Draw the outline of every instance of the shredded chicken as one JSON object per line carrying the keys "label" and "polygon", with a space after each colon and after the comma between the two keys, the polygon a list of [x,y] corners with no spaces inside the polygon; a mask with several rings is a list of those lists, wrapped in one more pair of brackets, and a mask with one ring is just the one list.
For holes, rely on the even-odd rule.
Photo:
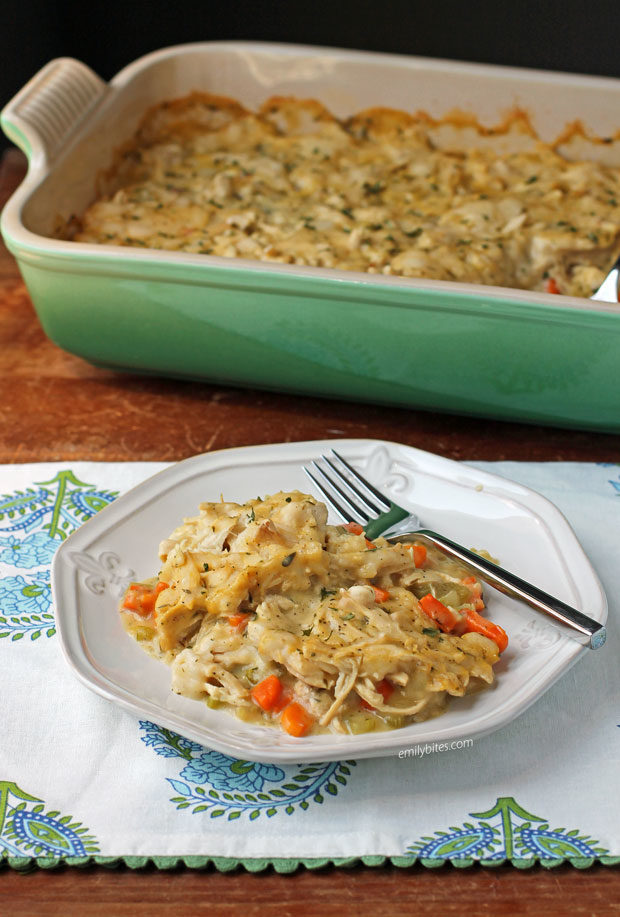
{"label": "shredded chicken", "polygon": [[556,292],[587,298],[601,283],[620,250],[620,168],[594,161],[569,161],[561,144],[543,144],[520,113],[500,131],[444,119],[440,122],[386,109],[370,109],[341,122],[315,100],[269,99],[256,114],[229,100],[198,93],[164,104],[147,113],[134,139],[120,153],[98,198],[81,217],[79,232],[73,219],[66,234],[79,242],[143,247],[225,257]]}
{"label": "shredded chicken", "polygon": [[[171,665],[173,691],[234,711],[244,719],[267,724],[286,722],[287,704],[303,709],[313,731],[355,732],[396,727],[440,714],[449,698],[491,682],[500,651],[490,622],[469,626],[482,606],[480,582],[438,551],[378,539],[368,543],[363,533],[327,524],[326,508],[309,496],[295,491],[241,503],[203,503],[197,516],[185,520],[160,546],[161,569],[157,581],[130,588],[122,608],[125,624],[151,652]],[[147,616],[132,606],[132,589],[155,590],[154,610]],[[448,615],[434,619],[426,604],[431,597]],[[262,697],[260,688],[269,681],[277,699]]]}

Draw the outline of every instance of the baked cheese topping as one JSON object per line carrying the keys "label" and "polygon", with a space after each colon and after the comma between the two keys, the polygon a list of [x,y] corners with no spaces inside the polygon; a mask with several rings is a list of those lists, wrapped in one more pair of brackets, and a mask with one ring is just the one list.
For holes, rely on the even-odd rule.
{"label": "baked cheese topping", "polygon": [[620,249],[620,169],[588,161],[568,161],[553,147],[528,137],[527,148],[504,152],[479,129],[479,144],[462,150],[437,146],[434,121],[385,109],[368,110],[346,121],[336,120],[319,102],[274,98],[256,114],[229,100],[198,93],[153,109],[108,176],[108,192],[89,207],[72,236],[75,241],[150,248],[411,277],[486,284],[588,297],[600,285]]}
{"label": "baked cheese topping", "polygon": [[185,520],[160,546],[161,569],[157,579],[129,587],[120,610],[126,627],[148,651],[172,666],[172,691],[231,711],[246,721],[278,726],[295,736],[326,731],[349,734],[394,728],[440,715],[450,696],[461,696],[493,681],[493,667],[508,642],[504,630],[482,617],[481,585],[467,570],[434,549],[417,544],[368,541],[359,527],[328,525],[325,505],[295,490],[240,504],[226,502],[201,504],[199,515]]}

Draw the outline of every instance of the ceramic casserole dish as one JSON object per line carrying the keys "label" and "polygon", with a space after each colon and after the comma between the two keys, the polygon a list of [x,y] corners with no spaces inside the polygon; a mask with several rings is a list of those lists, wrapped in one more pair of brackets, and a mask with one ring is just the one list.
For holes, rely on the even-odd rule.
{"label": "ceramic casserole dish", "polygon": [[[515,105],[526,111],[542,140],[554,140],[568,123],[580,118],[588,132],[604,138],[620,128],[620,80],[301,46],[215,42],[180,46],[152,53],[129,65],[107,84],[81,62],[65,58],[49,62],[2,112],[2,129],[28,154],[29,172],[2,214],[2,235],[16,258],[46,334],[60,346],[99,366],[260,388],[539,423],[612,431],[620,431],[620,307],[578,298],[479,285],[415,279],[184,253],[72,242],[53,237],[55,225],[83,211],[93,199],[97,174],[110,165],[115,151],[133,134],[142,115],[153,104],[200,90],[231,97],[254,109],[273,95],[318,99],[340,118],[375,105],[410,111],[423,110],[438,118],[454,109],[474,113],[482,125],[495,126]],[[598,145],[620,165],[620,144]]]}

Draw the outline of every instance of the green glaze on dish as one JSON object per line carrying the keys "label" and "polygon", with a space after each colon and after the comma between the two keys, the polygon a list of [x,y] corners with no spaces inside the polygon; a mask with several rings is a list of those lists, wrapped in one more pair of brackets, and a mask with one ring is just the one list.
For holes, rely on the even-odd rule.
{"label": "green glaze on dish", "polygon": [[14,247],[8,237],[46,333],[61,347],[101,366],[252,387],[450,412],[613,431],[620,430],[620,394],[617,383],[620,348],[620,316],[608,311],[582,310],[489,295],[468,295],[443,289],[417,289],[242,268],[198,263],[165,263],[105,250],[100,258],[82,252],[80,244],[68,244],[76,253],[69,256]]}
{"label": "green glaze on dish", "polygon": [[597,136],[611,136],[616,128],[620,81],[359,52],[247,43],[205,42],[154,52],[134,62],[106,84],[83,63],[65,57],[47,64],[2,111],[2,128],[29,156],[29,174],[2,212],[2,234],[16,257],[46,333],[60,346],[102,366],[261,388],[447,412],[620,432],[620,306],[572,298],[455,283],[403,279],[134,248],[86,245],[50,238],[56,225],[85,207],[95,175],[108,164],[113,151],[135,128],[135,119],[146,105],[169,97],[172,69],[179,92],[194,89],[198,71],[214,92],[249,100],[267,91],[291,95],[294,80],[301,80],[308,94],[327,100],[343,97],[350,110],[363,110],[381,94],[396,107],[443,111],[459,108],[484,111],[499,120],[518,97],[544,136],[578,117]]}

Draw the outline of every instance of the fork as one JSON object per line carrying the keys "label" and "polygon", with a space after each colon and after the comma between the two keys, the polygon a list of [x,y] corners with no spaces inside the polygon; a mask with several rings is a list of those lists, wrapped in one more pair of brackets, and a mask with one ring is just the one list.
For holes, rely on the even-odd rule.
{"label": "fork", "polygon": [[369,541],[382,534],[392,542],[415,538],[432,543],[444,553],[456,558],[475,570],[483,581],[513,598],[526,603],[537,611],[551,617],[560,631],[579,643],[592,649],[600,648],[606,640],[606,630],[602,624],[501,567],[446,537],[423,527],[420,519],[415,513],[401,507],[381,492],[336,451],[331,449],[334,459],[323,454],[322,460],[330,473],[316,461],[311,462],[315,475],[307,466],[303,469],[326,501],[345,521],[361,524]]}

